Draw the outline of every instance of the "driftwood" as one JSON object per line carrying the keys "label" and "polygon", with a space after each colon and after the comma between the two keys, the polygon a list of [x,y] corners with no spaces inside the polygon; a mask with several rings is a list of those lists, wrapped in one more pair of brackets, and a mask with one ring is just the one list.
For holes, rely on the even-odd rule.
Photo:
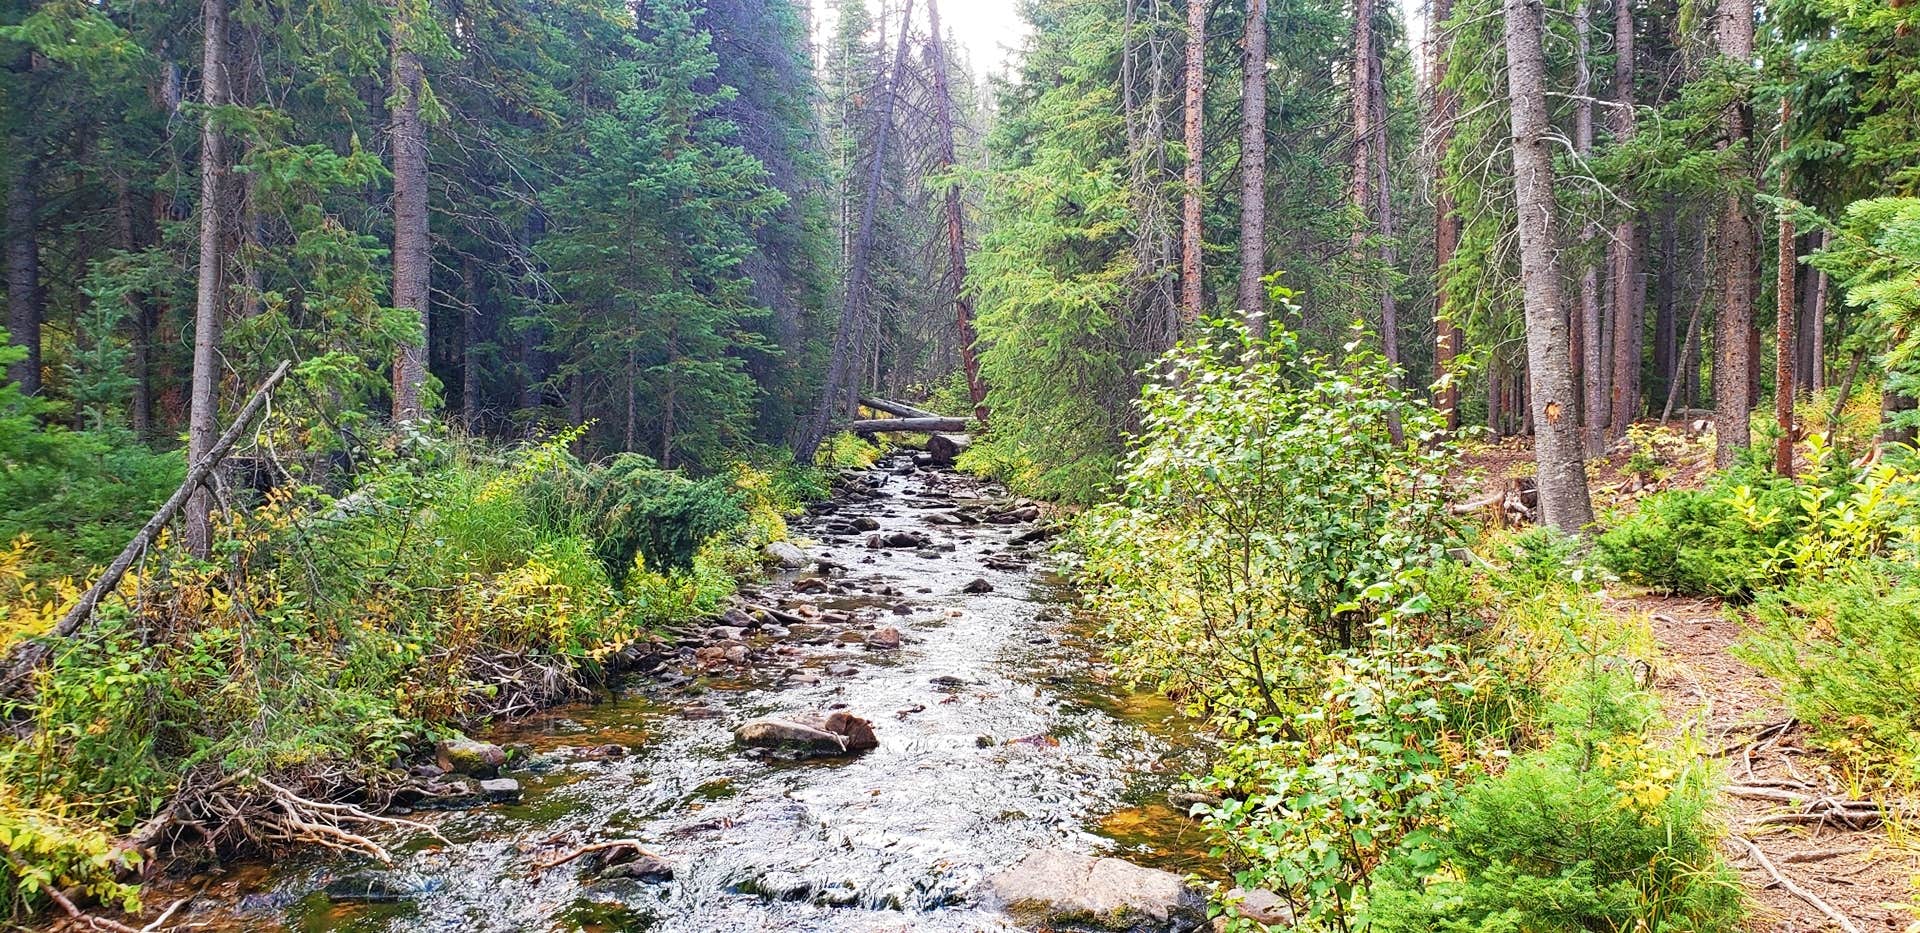
{"label": "driftwood", "polygon": [[868,434],[894,432],[909,433],[965,433],[968,429],[970,420],[963,418],[932,417],[928,418],[915,417],[861,420],[851,422],[846,425],[846,430],[856,434]]}
{"label": "driftwood", "polygon": [[970,446],[970,436],[965,434],[934,434],[929,437],[926,447],[927,452],[931,455],[936,463],[951,464]]}
{"label": "driftwood", "polygon": [[184,505],[196,489],[206,482],[266,403],[271,393],[288,373],[291,363],[283,361],[259,387],[230,425],[200,461],[192,465],[183,483],[149,520],[52,631],[51,638],[24,643],[16,653],[0,686],[0,696],[14,696],[30,674],[46,661],[53,651],[52,639],[69,639],[86,624],[100,601],[115,589],[128,570]]}
{"label": "driftwood", "polygon": [[903,418],[936,418],[943,417],[936,412],[889,400],[875,397],[861,396],[858,401],[861,406]]}

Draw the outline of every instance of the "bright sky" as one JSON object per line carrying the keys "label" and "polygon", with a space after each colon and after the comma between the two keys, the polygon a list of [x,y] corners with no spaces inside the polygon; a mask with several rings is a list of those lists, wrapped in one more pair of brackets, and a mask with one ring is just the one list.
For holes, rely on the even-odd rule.
{"label": "bright sky", "polygon": [[[974,73],[979,76],[1005,71],[1007,64],[1027,34],[1027,25],[1018,13],[1019,0],[946,0],[940,4],[943,28],[953,32],[968,54]],[[831,34],[833,18],[830,0],[812,0],[816,13],[815,40]],[[915,2],[915,28],[924,31],[927,23],[925,3]],[[869,8],[878,14],[881,4],[878,0],[869,0]],[[886,5],[891,9],[898,9],[898,0],[891,0]]]}

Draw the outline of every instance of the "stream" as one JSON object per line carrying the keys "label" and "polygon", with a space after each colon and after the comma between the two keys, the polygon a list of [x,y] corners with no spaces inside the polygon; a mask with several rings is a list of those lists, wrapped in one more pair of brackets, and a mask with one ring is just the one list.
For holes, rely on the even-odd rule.
{"label": "stream", "polygon": [[[746,602],[779,610],[746,628],[694,626],[668,665],[595,704],[566,707],[477,736],[524,752],[504,773],[524,787],[520,800],[475,809],[417,814],[445,836],[398,842],[393,865],[313,854],[227,870],[185,912],[204,929],[331,931],[963,931],[1020,929],[975,896],[983,880],[1041,849],[1107,855],[1177,872],[1207,871],[1203,832],[1168,805],[1169,788],[1198,765],[1199,741],[1170,704],[1114,685],[1093,634],[1056,576],[1033,508],[969,477],[895,458],[849,478],[851,490],[793,524],[810,562],[749,589]],[[854,756],[793,761],[736,744],[733,729],[748,719],[839,710],[871,720],[879,747]],[[634,839],[673,869],[671,881],[592,877],[588,858],[537,873],[534,866],[583,844]],[[327,893],[342,880],[372,876],[387,895],[370,902]],[[897,649],[882,631],[891,626],[903,636]]]}

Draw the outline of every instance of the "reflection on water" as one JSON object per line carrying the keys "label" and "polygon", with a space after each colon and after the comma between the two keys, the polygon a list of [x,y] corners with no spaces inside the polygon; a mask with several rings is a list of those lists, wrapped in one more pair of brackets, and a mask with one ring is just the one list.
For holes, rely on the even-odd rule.
{"label": "reflection on water", "polygon": [[[526,746],[531,755],[512,775],[527,791],[517,804],[430,817],[451,844],[419,839],[401,848],[394,868],[309,855],[224,886],[235,893],[194,917],[215,928],[319,931],[749,931],[1011,930],[1005,919],[970,906],[969,894],[982,878],[1041,846],[1111,853],[1172,870],[1210,872],[1202,833],[1166,802],[1166,788],[1192,767],[1191,733],[1170,704],[1114,689],[1085,629],[1057,606],[1065,599],[1053,583],[1028,570],[1000,569],[1022,525],[932,526],[921,519],[945,498],[907,504],[898,494],[972,496],[972,486],[949,473],[890,478],[887,497],[843,508],[836,517],[870,516],[886,531],[915,530],[954,550],[868,549],[860,536],[814,542],[812,553],[847,566],[852,592],[803,597],[854,615],[825,634],[759,645],[769,659],[746,677],[697,679],[677,687],[645,683],[607,702],[534,716],[487,738]],[[734,746],[730,728],[754,716],[844,707],[874,722],[881,746],[854,759],[772,764]],[[577,863],[537,874],[534,865],[583,842],[631,838],[674,866],[674,880],[656,885],[625,878],[582,882]],[[323,893],[330,881],[371,870],[401,895],[395,903],[340,905]],[[897,626],[907,638],[903,651],[873,652],[830,631],[864,624]],[[992,583],[993,592],[968,596],[961,588],[978,577]],[[587,753],[612,743],[624,754]]]}

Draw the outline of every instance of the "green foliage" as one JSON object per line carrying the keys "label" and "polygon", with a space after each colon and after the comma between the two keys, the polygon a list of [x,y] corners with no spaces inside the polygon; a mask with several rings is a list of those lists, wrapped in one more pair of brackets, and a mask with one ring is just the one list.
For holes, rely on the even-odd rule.
{"label": "green foliage", "polygon": [[1791,480],[1779,478],[1757,464],[1718,475],[1706,489],[1663,492],[1645,500],[1638,510],[1597,539],[1599,560],[1630,581],[1679,593],[1739,597],[1794,579],[1816,578],[1854,561],[1879,555],[1915,534],[1914,509],[1920,500],[1915,476],[1891,462],[1852,468],[1815,434],[1807,442],[1815,468],[1810,475]]}
{"label": "green foliage", "polygon": [[[1371,587],[1439,559],[1452,533],[1442,483],[1454,456],[1434,410],[1390,384],[1385,361],[1356,343],[1342,362],[1305,349],[1284,329],[1261,341],[1237,325],[1222,323],[1219,330],[1181,345],[1164,360],[1165,380],[1148,387],[1141,403],[1142,430],[1120,476],[1121,492],[1113,502],[1089,512],[1081,527],[1087,580],[1096,588],[1129,671],[1142,680],[1205,705],[1218,703],[1278,711],[1286,658],[1329,646],[1352,647],[1381,609]],[[1397,417],[1406,441],[1395,442],[1391,427]]]}
{"label": "green foliage", "polygon": [[1823,578],[1799,582],[1761,595],[1751,610],[1759,625],[1740,653],[1779,681],[1794,715],[1812,727],[1819,742],[1842,757],[1862,784],[1905,791],[1920,783],[1920,671],[1920,575],[1909,560],[1855,561]]}
{"label": "green foliage", "polygon": [[621,586],[636,565],[669,574],[691,569],[697,551],[709,538],[737,527],[747,518],[724,477],[695,481],[673,472],[662,471],[652,459],[638,454],[622,454],[606,464],[552,470],[524,490],[531,509],[542,516],[542,523],[555,532],[581,534],[593,543],[593,549],[614,586]]}

